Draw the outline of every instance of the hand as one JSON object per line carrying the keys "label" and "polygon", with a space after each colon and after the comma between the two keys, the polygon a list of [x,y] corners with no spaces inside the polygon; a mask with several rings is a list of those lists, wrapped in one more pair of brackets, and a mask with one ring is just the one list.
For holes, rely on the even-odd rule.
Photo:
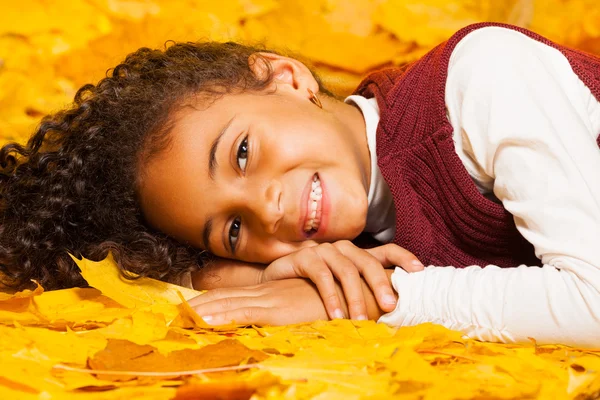
{"label": "hand", "polygon": [[208,290],[227,287],[239,287],[255,285],[261,282],[261,277],[266,265],[215,257],[214,259],[197,271],[192,272],[192,279],[193,287],[198,290]]}
{"label": "hand", "polygon": [[378,303],[382,310],[391,311],[395,308],[396,298],[384,268],[394,265],[400,266],[408,272],[421,271],[424,267],[412,253],[394,244],[388,244],[369,249],[363,249],[356,246],[351,241],[344,240],[333,243],[324,243],[316,246],[305,248],[276,260],[265,269],[262,274],[261,282],[300,277],[309,278],[315,283],[320,293],[330,318],[345,318],[341,306],[341,295],[336,292],[335,277],[341,284],[348,304],[349,314],[352,319],[367,319],[367,313],[364,295],[361,289],[361,274],[375,294]]}
{"label": "hand", "polygon": [[327,313],[316,288],[311,282],[305,279],[286,279],[240,288],[226,288],[211,290],[189,301],[189,303],[206,322],[213,325],[222,325],[232,323],[243,325],[282,325],[328,319]]}

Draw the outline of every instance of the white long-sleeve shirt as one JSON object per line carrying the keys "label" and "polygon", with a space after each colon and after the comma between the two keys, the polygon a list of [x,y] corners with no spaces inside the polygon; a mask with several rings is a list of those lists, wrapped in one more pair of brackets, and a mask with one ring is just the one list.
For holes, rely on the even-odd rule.
{"label": "white long-sleeve shirt", "polygon": [[450,60],[445,99],[449,118],[453,127],[457,153],[483,195],[495,196],[514,217],[517,229],[534,246],[536,254],[543,262],[543,267],[521,266],[517,268],[501,269],[495,266],[475,266],[459,269],[449,266],[429,266],[424,271],[410,274],[397,267],[391,279],[399,298],[396,309],[379,320],[398,327],[433,321],[479,340],[507,342],[527,341],[529,336],[539,343],[557,343],[595,347],[600,346],[600,150],[595,142],[600,130],[600,104],[573,71],[567,60],[559,51],[515,31],[498,27],[487,27],[473,31],[458,43]]}

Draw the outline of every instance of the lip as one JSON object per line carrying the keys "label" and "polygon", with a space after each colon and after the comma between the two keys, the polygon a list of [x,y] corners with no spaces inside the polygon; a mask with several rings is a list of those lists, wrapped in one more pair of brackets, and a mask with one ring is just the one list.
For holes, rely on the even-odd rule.
{"label": "lip", "polygon": [[321,183],[322,192],[321,205],[320,212],[321,210],[321,219],[318,230],[316,232],[308,233],[304,230],[307,220],[309,210],[308,207],[308,201],[310,193],[312,190],[312,182],[315,174],[312,174],[309,179],[302,193],[301,199],[300,210],[301,210],[299,222],[299,229],[303,237],[307,239],[310,238],[314,238],[323,235],[326,229],[327,223],[328,209],[329,211],[327,192],[323,184],[323,177],[319,174],[319,179]]}

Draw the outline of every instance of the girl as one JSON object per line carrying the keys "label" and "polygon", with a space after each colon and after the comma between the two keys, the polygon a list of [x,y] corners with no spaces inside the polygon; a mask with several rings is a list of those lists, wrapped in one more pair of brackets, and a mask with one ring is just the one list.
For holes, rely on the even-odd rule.
{"label": "girl", "polygon": [[[359,271],[376,294],[381,310],[392,311],[380,320],[397,326],[433,321],[483,340],[556,342],[592,346],[600,346],[600,251],[596,250],[600,231],[600,59],[558,46],[526,30],[498,24],[479,24],[463,29],[408,68],[381,71],[369,76],[345,103],[330,96],[305,66],[296,60],[231,44],[176,45],[163,52],[140,49],[97,85],[80,89],[73,108],[44,120],[26,148],[13,144],[2,148],[2,214],[0,258],[5,276],[14,286],[36,277],[48,287],[83,283],[73,270],[65,249],[98,259],[113,250],[123,269],[171,280],[203,262],[210,254],[269,266],[224,264],[193,274],[197,284],[215,276],[227,285],[253,285],[212,291],[192,303],[209,323],[291,323],[330,316],[377,317],[382,313],[358,277]],[[389,245],[363,250],[348,242],[362,232]],[[399,297],[396,307],[386,287],[386,265],[401,265],[390,278]],[[311,277],[328,307],[323,306],[313,286],[294,276]],[[412,254],[429,266],[421,271]]]}

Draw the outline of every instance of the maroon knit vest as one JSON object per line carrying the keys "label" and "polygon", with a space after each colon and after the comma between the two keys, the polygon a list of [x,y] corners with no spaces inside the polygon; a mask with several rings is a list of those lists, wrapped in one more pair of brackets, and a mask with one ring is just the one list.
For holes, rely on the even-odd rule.
{"label": "maroon knit vest", "polygon": [[396,210],[396,226],[395,243],[410,250],[426,265],[465,267],[471,265],[484,265],[492,264],[502,267],[514,267],[521,264],[540,265],[540,260],[535,256],[533,246],[518,233],[512,215],[501,206],[480,194],[455,151],[452,127],[446,116],[445,103],[445,87],[450,56],[457,43],[466,35],[474,30],[487,26],[497,26],[513,29],[561,51],[566,57],[575,72],[596,98],[600,100],[600,58],[583,52],[562,47],[528,30],[503,24],[481,23],[466,27],[432,50],[421,59],[403,68],[394,68],[375,72],[362,82],[356,93],[369,98],[376,97],[380,110],[380,121],[377,131],[377,150],[379,167],[392,192]]}

